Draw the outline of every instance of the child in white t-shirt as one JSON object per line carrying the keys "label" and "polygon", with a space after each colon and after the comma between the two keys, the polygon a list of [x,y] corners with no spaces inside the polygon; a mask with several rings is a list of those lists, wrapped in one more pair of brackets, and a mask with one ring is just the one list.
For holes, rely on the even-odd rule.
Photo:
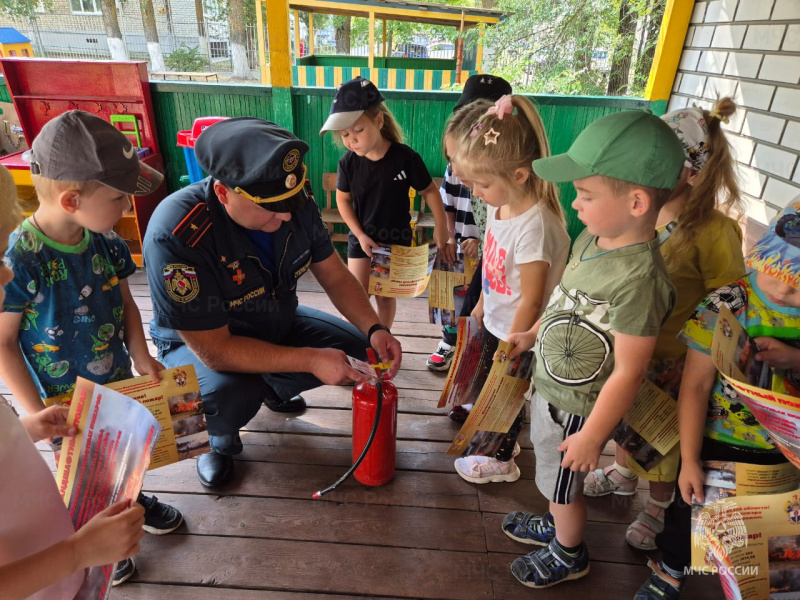
{"label": "child in white t-shirt", "polygon": [[[535,323],[563,272],[568,255],[570,240],[565,228],[563,214],[555,185],[535,177],[530,166],[533,160],[549,156],[549,146],[541,119],[533,104],[523,96],[504,96],[479,119],[459,142],[455,165],[462,170],[473,191],[487,206],[487,220],[482,267],[483,287],[480,299],[472,314],[496,340],[506,340],[511,333],[526,331]],[[525,416],[522,410],[494,456],[467,456],[455,460],[456,470],[462,478],[475,483],[515,481],[521,474],[513,459],[517,439]]]}

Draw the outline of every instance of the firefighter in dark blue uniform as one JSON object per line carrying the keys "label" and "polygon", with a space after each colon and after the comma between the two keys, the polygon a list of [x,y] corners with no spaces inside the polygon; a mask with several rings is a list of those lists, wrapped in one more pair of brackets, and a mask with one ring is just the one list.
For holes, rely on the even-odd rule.
{"label": "firefighter in dark blue uniform", "polygon": [[[393,360],[392,376],[400,366],[401,345],[379,321],[364,291],[334,251],[330,236],[305,186],[307,144],[276,124],[254,118],[236,118],[214,124],[199,136],[194,150],[199,164],[211,177],[171,194],[157,208],[150,221],[143,249],[153,303],[152,338],[159,351],[159,360],[169,367],[190,363],[197,369],[213,451],[198,458],[197,469],[201,484],[216,488],[229,480],[233,469],[232,456],[243,451],[239,431],[258,411],[262,402],[276,412],[297,412],[306,408],[301,392],[323,384],[348,384],[366,378],[350,366],[347,355],[363,359],[370,344],[384,361]],[[298,306],[297,279],[309,269],[349,323],[317,310]]]}

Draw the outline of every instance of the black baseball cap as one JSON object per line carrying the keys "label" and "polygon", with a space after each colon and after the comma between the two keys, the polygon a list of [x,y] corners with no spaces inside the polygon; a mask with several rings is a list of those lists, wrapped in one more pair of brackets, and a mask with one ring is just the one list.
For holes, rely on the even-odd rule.
{"label": "black baseball cap", "polygon": [[306,170],[303,159],[310,146],[286,129],[272,122],[252,117],[241,117],[221,121],[206,128],[197,139],[194,150],[198,164],[215,179],[219,180],[234,191],[273,212],[291,212],[304,207],[310,198],[305,190]]}
{"label": "black baseball cap", "polygon": [[343,84],[338,87],[327,119],[320,131],[320,136],[327,131],[337,131],[349,128],[359,119],[366,109],[385,101],[376,86],[370,81],[359,76]]}
{"label": "black baseball cap", "polygon": [[512,87],[505,79],[489,74],[475,74],[468,78],[464,86],[461,96],[453,110],[454,113],[465,106],[478,99],[485,99],[494,101],[499,100],[502,96],[512,94]]}
{"label": "black baseball cap", "polygon": [[64,113],[47,122],[33,141],[30,156],[31,173],[48,179],[78,182],[96,181],[121,192],[137,196],[149,194],[160,186],[164,178],[162,174],[140,161],[135,147],[123,133],[101,118],[84,111],[73,110]]}

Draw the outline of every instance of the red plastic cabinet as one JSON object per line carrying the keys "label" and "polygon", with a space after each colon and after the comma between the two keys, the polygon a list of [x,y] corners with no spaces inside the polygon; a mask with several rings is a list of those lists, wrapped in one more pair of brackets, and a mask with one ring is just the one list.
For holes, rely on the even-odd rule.
{"label": "red plastic cabinet", "polygon": [[[109,121],[112,114],[136,115],[143,147],[150,147],[153,153],[143,158],[143,162],[163,173],[163,159],[158,142],[146,62],[83,61],[28,58],[24,59],[2,58],[0,62],[5,80],[29,145],[45,123],[64,112],[77,109],[92,113]],[[134,198],[134,210],[122,218],[115,229],[127,242],[137,263],[141,266],[141,245],[148,222],[156,206],[168,194],[165,183],[150,195]],[[11,169],[19,186],[29,174],[28,164],[21,160],[20,153],[0,157],[0,163]]]}

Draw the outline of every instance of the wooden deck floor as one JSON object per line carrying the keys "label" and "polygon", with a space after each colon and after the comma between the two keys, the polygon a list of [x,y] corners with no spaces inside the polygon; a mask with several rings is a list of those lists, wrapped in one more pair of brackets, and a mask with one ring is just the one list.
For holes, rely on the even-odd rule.
{"label": "wooden deck floor", "polygon": [[[453,459],[443,453],[458,429],[435,405],[445,377],[427,371],[424,360],[436,346],[439,329],[427,323],[426,299],[398,301],[397,321],[393,329],[405,348],[403,367],[395,382],[399,390],[397,475],[390,484],[370,489],[352,479],[322,500],[311,500],[312,493],[335,481],[351,461],[350,388],[322,387],[304,394],[310,407],[304,414],[289,417],[263,408],[242,434],[245,449],[237,458],[235,478],[225,490],[212,492],[200,486],[192,459],[148,473],[144,490],[180,508],[187,522],[173,534],[161,537],[146,535],[136,561],[139,569],[132,580],[112,591],[113,600],[194,600],[223,598],[227,600],[452,599],[594,598],[619,600],[631,597],[648,575],[646,555],[628,547],[623,537],[627,525],[644,505],[645,491],[627,499],[616,496],[588,500],[589,520],[586,536],[592,558],[591,573],[583,579],[536,592],[522,586],[512,577],[508,566],[515,557],[532,550],[507,538],[500,530],[501,517],[513,510],[545,511],[547,503],[534,486],[534,459],[527,426],[520,438],[522,478],[515,483],[476,485],[463,481],[453,470]],[[723,598],[717,578],[692,576],[682,598],[693,600]],[[337,313],[310,274],[300,281],[300,303]],[[130,280],[145,323],[151,318],[151,305],[145,277],[139,272]],[[608,448],[603,465],[612,461]]]}

